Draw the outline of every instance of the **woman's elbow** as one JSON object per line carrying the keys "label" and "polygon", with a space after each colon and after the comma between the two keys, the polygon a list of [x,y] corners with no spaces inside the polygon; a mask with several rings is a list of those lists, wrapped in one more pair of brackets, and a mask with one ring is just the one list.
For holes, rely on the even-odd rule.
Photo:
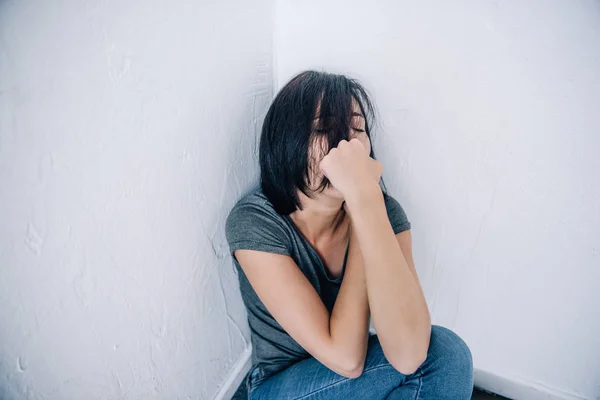
{"label": "woman's elbow", "polygon": [[391,365],[399,372],[405,375],[413,375],[421,365],[426,361],[428,354],[431,337],[432,326],[429,322],[423,327],[423,329],[410,344],[406,344],[393,355],[391,360],[389,359]]}
{"label": "woman's elbow", "polygon": [[389,358],[386,355],[386,357],[390,363],[396,370],[404,375],[413,375],[418,369],[427,359],[430,339],[430,335],[427,335],[420,344],[413,343],[409,349],[404,349],[404,351],[398,351],[394,354],[391,354]]}
{"label": "woman's elbow", "polygon": [[339,367],[337,373],[347,378],[355,379],[361,376],[363,372],[364,368],[365,361],[365,357],[358,357],[346,363],[343,366]]}
{"label": "woman's elbow", "polygon": [[418,369],[425,361],[427,357],[427,351],[423,352],[420,352],[410,356],[405,356],[389,359],[388,360],[393,367],[399,372],[404,375],[411,375],[415,373]]}
{"label": "woman's elbow", "polygon": [[355,379],[361,376],[363,372],[364,368],[364,364],[355,366],[352,367],[344,370],[340,375],[350,379]]}

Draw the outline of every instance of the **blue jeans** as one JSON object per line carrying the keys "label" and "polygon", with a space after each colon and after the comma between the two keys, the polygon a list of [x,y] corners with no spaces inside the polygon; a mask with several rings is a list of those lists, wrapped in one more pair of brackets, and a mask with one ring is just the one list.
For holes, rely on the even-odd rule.
{"label": "blue jeans", "polygon": [[404,375],[394,369],[385,357],[376,334],[370,336],[365,364],[362,375],[354,379],[346,378],[332,371],[312,357],[301,361],[270,377],[261,381],[256,380],[258,373],[257,367],[252,370],[248,379],[249,400],[292,399],[296,400],[349,399],[384,399],[467,400],[471,398],[473,387],[473,370],[470,350],[461,338],[448,329],[433,325],[427,359],[412,375]]}

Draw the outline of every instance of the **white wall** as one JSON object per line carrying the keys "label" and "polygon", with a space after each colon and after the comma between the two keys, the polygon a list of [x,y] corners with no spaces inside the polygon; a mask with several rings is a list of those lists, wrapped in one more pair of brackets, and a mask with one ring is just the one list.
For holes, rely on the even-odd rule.
{"label": "white wall", "polygon": [[0,321],[0,399],[213,399],[236,363],[248,358],[249,332],[223,230],[225,215],[244,191],[256,182],[256,132],[272,96],[272,5],[270,1],[251,2],[131,1],[78,2],[72,1],[35,2],[29,1],[0,3]]}
{"label": "white wall", "polygon": [[435,323],[449,326],[462,335],[471,347],[478,372],[477,383],[518,398],[600,398],[600,102],[600,8],[596,1],[509,1],[415,2],[391,1],[276,2],[276,57],[278,86],[282,85],[295,73],[310,67],[345,73],[361,79],[372,92],[382,115],[382,128],[374,147],[386,169],[384,175],[391,191],[405,207],[412,222],[416,261]]}
{"label": "white wall", "polygon": [[[243,369],[249,353],[249,334],[223,232],[224,216],[241,194],[256,182],[256,132],[272,96],[272,4],[268,1],[246,3],[229,1],[206,5],[187,1],[29,2],[0,2],[0,399],[145,398],[220,398],[226,396],[227,377]],[[390,2],[277,2],[275,18],[276,75],[280,86],[294,73],[312,66],[360,77],[374,95],[383,121],[375,146],[390,190],[404,205],[412,221],[417,264],[436,323],[452,327],[465,338],[473,350],[480,385],[520,398],[600,398],[600,255],[600,133],[600,9],[597,2]]]}

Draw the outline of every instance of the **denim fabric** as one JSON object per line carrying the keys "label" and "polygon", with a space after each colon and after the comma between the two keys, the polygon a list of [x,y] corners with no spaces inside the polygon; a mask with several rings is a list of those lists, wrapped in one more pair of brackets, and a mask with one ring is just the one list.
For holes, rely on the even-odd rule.
{"label": "denim fabric", "polygon": [[470,350],[461,338],[448,329],[433,325],[430,344],[426,361],[411,375],[404,375],[395,370],[386,359],[376,335],[370,336],[364,370],[360,377],[353,379],[346,378],[332,371],[312,357],[299,362],[268,378],[262,378],[260,368],[255,367],[248,376],[247,385],[250,400],[280,400],[363,399],[386,399],[467,400],[471,398],[473,387],[473,370]]}

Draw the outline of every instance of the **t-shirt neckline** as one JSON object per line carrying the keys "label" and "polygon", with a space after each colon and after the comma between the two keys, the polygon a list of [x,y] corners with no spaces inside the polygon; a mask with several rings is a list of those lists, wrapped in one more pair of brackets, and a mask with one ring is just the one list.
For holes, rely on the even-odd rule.
{"label": "t-shirt neckline", "polygon": [[343,262],[342,269],[340,276],[336,278],[332,278],[325,267],[325,266],[318,253],[295,224],[289,215],[284,216],[301,239],[309,248],[318,261],[321,270],[327,279],[331,282],[336,283],[340,283],[343,278],[345,273],[350,244],[350,239],[347,245]]}

